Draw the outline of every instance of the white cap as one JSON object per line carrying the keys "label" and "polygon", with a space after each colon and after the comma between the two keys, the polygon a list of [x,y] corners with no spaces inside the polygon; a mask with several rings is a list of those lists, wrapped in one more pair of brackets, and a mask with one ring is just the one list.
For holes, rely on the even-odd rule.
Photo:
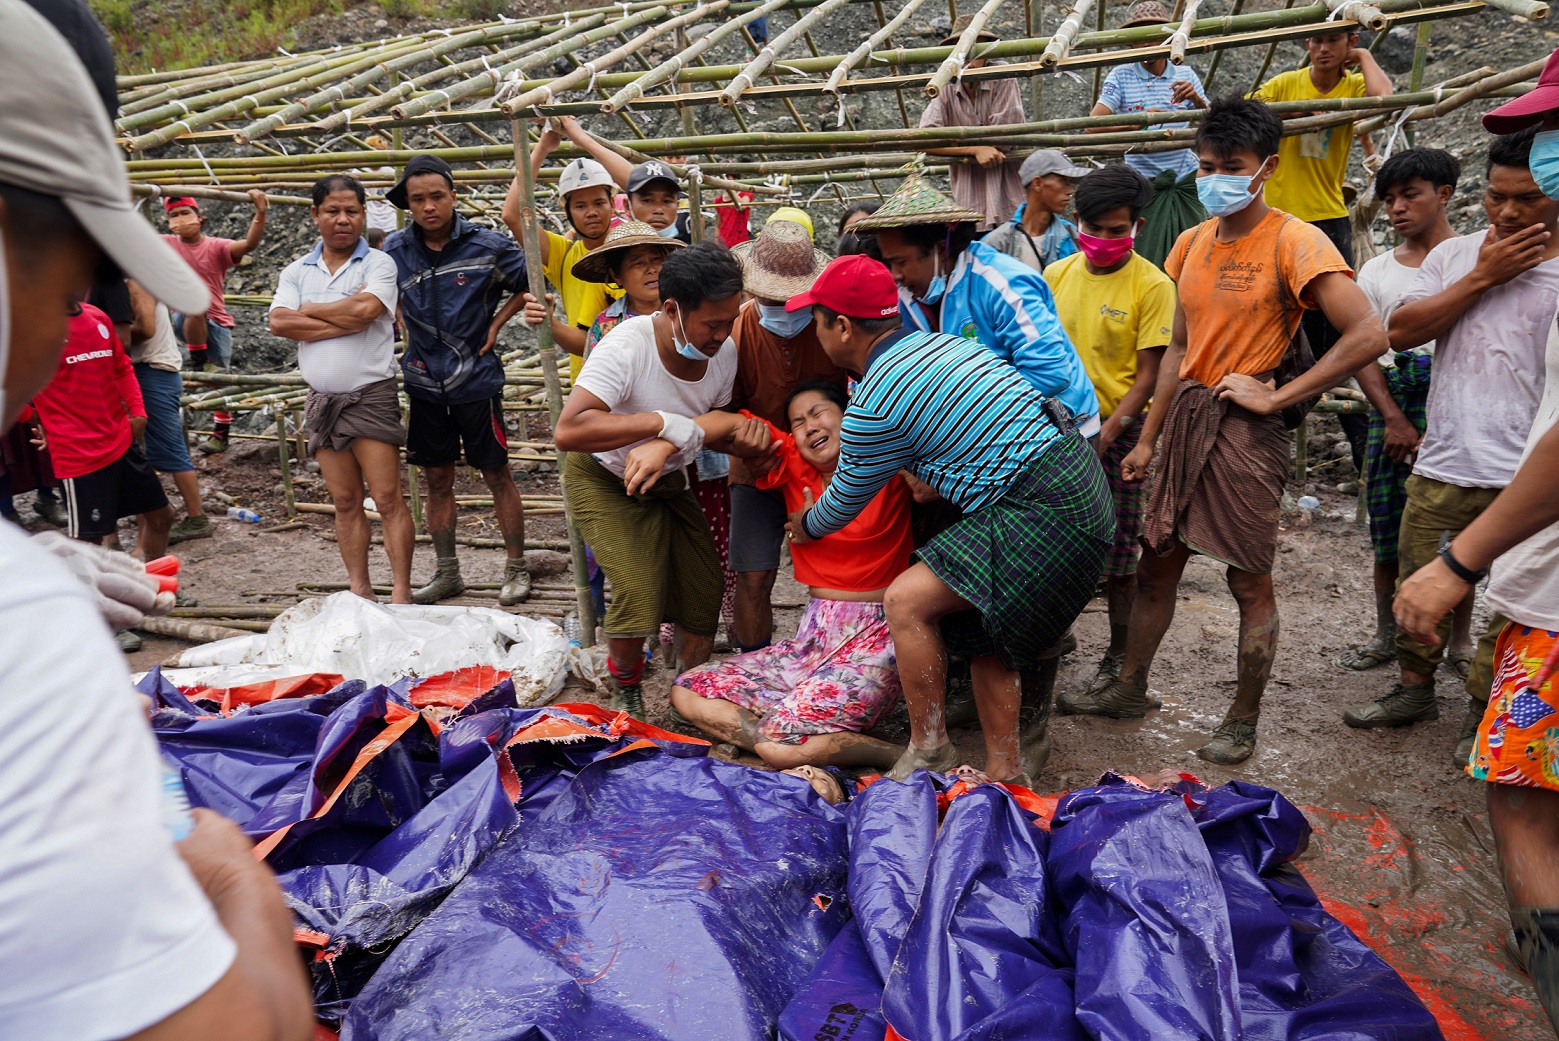
{"label": "white cap", "polygon": [[559,178],[559,192],[564,196],[581,189],[593,187],[606,187],[610,195],[615,192],[616,186],[609,173],[597,160],[581,157],[570,162],[563,170]]}
{"label": "white cap", "polygon": [[0,139],[0,183],[60,199],[90,237],[124,272],[170,308],[185,312],[202,312],[210,305],[210,290],[133,207],[124,161],[100,99],[78,57],[62,37],[42,16],[20,0],[0,0]]}

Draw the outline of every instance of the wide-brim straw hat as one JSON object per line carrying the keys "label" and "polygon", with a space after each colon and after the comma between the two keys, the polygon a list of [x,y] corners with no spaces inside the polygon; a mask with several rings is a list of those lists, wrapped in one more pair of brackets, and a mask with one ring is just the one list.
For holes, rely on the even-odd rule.
{"label": "wide-brim straw hat", "polygon": [[[941,41],[941,46],[952,46],[956,44],[973,19],[973,14],[960,15],[952,24],[949,35]],[[1000,37],[994,33],[982,27],[976,35],[977,42],[994,42],[999,41]]]}
{"label": "wide-brim straw hat", "polygon": [[829,255],[815,248],[805,226],[795,220],[769,219],[756,237],[734,247],[732,251],[742,266],[744,290],[760,299],[785,301],[795,296],[808,292],[830,259]]}
{"label": "wide-brim straw hat", "polygon": [[1127,18],[1117,27],[1122,29],[1147,25],[1155,25],[1168,24],[1172,19],[1169,8],[1159,0],[1138,0],[1128,11]]}
{"label": "wide-brim straw hat", "polygon": [[937,190],[918,173],[910,176],[876,212],[857,221],[851,227],[851,231],[866,232],[923,224],[983,222],[988,218],[983,213],[957,205]]}
{"label": "wide-brim straw hat", "polygon": [[574,276],[583,281],[598,283],[615,283],[615,277],[611,270],[611,262],[616,254],[641,245],[656,246],[668,253],[685,245],[680,240],[663,237],[646,223],[632,220],[622,222],[611,228],[602,244],[579,258],[571,269]]}

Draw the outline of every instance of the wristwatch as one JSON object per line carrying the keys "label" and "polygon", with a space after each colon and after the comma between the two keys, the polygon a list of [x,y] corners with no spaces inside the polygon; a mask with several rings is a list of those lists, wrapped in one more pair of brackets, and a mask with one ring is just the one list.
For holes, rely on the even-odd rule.
{"label": "wristwatch", "polygon": [[1488,568],[1475,571],[1464,566],[1454,555],[1451,548],[1452,535],[1450,531],[1444,531],[1439,542],[1438,554],[1441,559],[1457,578],[1470,585],[1476,585],[1488,576]]}

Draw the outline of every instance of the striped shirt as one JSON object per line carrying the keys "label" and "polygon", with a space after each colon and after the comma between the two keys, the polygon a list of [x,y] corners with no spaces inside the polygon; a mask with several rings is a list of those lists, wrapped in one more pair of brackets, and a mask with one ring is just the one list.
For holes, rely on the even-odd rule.
{"label": "striped shirt", "polygon": [[[1013,78],[972,81],[966,85],[949,85],[925,106],[919,124],[921,128],[994,126],[1024,123],[1025,119],[1018,81]],[[951,195],[958,205],[984,213],[988,217],[977,226],[980,231],[989,230],[1007,219],[1024,198],[1024,187],[1019,180],[1020,161],[1011,158],[989,169],[971,161],[951,164],[949,175]],[[983,138],[965,143],[999,145],[997,141]],[[1006,63],[994,60],[987,63],[992,66]]]}
{"label": "striped shirt", "polygon": [[[1190,65],[1167,64],[1162,75],[1153,75],[1139,61],[1114,67],[1107,75],[1098,100],[1113,114],[1145,112],[1155,109],[1170,110],[1196,108],[1196,103],[1188,99],[1179,103],[1172,100],[1173,84],[1179,81],[1189,81],[1200,96],[1206,95],[1198,75]],[[1198,160],[1196,151],[1189,149],[1125,155],[1126,164],[1150,179],[1164,170],[1174,170],[1177,180],[1197,170]],[[1153,129],[1179,129],[1189,126],[1186,122],[1153,124]]]}
{"label": "striped shirt", "polygon": [[998,500],[1060,434],[1043,411],[1044,398],[1014,367],[973,341],[953,335],[903,330],[878,344],[869,358],[867,372],[854,392],[841,424],[838,468],[823,496],[802,518],[806,534],[815,539],[840,530],[857,516],[901,469],[906,469],[966,512],[981,509]]}

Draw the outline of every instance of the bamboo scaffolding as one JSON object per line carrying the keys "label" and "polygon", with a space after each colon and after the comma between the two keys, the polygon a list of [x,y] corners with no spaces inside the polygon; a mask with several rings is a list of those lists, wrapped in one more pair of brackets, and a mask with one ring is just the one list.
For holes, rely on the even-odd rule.
{"label": "bamboo scaffolding", "polygon": [[[601,104],[601,111],[611,113],[624,108],[656,86],[678,78],[683,70],[699,56],[735,32],[744,30],[747,24],[761,16],[765,16],[786,6],[788,0],[769,0],[761,6],[713,29],[707,34],[648,72],[636,76],[633,80]],[[512,114],[516,108],[505,106],[505,114]],[[679,26],[689,23],[679,21]]]}
{"label": "bamboo scaffolding", "polygon": [[941,64],[923,89],[925,96],[935,99],[955,76],[960,78],[968,61],[973,57],[973,50],[980,34],[984,29],[986,23],[1001,5],[1004,0],[989,0],[971,16],[970,22],[960,35],[950,54]]}
{"label": "bamboo scaffolding", "polygon": [[1341,20],[1355,22],[1377,33],[1383,32],[1388,24],[1387,18],[1379,8],[1359,0],[1323,0],[1329,10]]}
{"label": "bamboo scaffolding", "polygon": [[611,67],[667,33],[673,33],[685,26],[703,20],[707,15],[721,11],[728,5],[728,0],[714,0],[667,21],[653,25],[626,43],[597,58],[579,64],[570,72],[545,84],[500,100],[498,107],[506,117],[515,118],[538,104],[550,102],[555,95],[574,88],[583,82],[595,80],[603,69]]}
{"label": "bamboo scaffolding", "polygon": [[[899,12],[883,25],[858,47],[837,63],[822,88],[823,93],[833,95],[840,93],[839,86],[860,61],[870,56],[917,12],[924,0],[906,0]],[[909,122],[905,117],[905,126]],[[900,100],[902,110],[902,94]]]}
{"label": "bamboo scaffolding", "polygon": [[1073,8],[1048,42],[1038,64],[1044,69],[1052,69],[1069,55],[1084,19],[1092,7],[1094,0],[1076,0]]}
{"label": "bamboo scaffolding", "polygon": [[775,63],[780,54],[805,34],[811,25],[853,0],[828,0],[797,20],[792,26],[762,48],[756,57],[745,66],[719,95],[719,103],[726,108],[734,105],[744,92]]}
{"label": "bamboo scaffolding", "polygon": [[1168,38],[1166,42],[1169,49],[1169,62],[1175,65],[1182,65],[1186,57],[1186,48],[1189,46],[1191,35],[1194,30],[1199,0],[1191,0],[1186,5],[1183,18],[1178,27]]}

